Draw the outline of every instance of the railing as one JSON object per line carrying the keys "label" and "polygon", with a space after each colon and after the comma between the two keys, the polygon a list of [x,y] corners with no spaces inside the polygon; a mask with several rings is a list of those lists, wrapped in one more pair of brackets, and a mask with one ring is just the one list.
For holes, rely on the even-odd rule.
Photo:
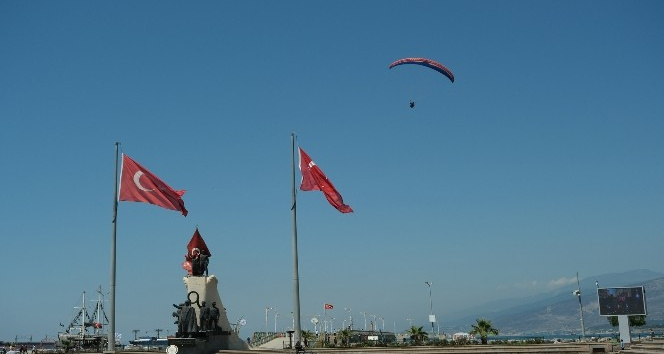
{"label": "railing", "polygon": [[255,332],[252,337],[251,344],[251,345],[256,347],[264,344],[277,338],[281,337],[285,337],[285,333],[281,332]]}

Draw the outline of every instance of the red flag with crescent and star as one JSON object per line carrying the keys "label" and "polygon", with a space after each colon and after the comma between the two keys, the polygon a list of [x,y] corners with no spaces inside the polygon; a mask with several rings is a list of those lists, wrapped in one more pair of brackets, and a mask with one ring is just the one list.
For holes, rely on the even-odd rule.
{"label": "red flag with crescent and star", "polygon": [[169,186],[155,175],[123,153],[122,156],[122,162],[119,201],[125,201],[144,202],[162,207],[168,209],[180,211],[186,217],[188,213],[185,207],[182,197],[186,191],[182,190],[175,190]]}
{"label": "red flag with crescent and star", "polygon": [[195,232],[187,245],[187,258],[191,258],[195,257],[196,253],[205,255],[209,257],[212,256],[205,242],[200,234],[198,229],[196,228]]}
{"label": "red flag with crescent and star", "polygon": [[330,310],[334,308],[335,307],[331,304],[327,303],[324,304],[324,309],[326,310]]}
{"label": "red flag with crescent and star", "polygon": [[323,192],[329,203],[339,211],[343,213],[349,213],[353,212],[352,208],[348,205],[344,204],[343,199],[332,183],[321,170],[312,160],[308,154],[302,149],[298,147],[300,155],[300,165],[299,165],[302,175],[301,190],[306,191],[319,190]]}
{"label": "red flag with crescent and star", "polygon": [[204,255],[211,258],[211,254],[205,242],[199,232],[197,228],[196,228],[195,232],[187,245],[187,253],[185,256],[185,260],[182,264],[183,269],[187,270],[188,273],[191,274],[193,269],[192,260],[193,260],[201,255]]}

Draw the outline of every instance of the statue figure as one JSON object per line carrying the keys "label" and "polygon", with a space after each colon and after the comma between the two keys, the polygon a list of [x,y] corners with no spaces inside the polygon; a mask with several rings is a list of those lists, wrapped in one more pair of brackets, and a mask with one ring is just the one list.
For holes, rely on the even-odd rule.
{"label": "statue figure", "polygon": [[208,276],[208,272],[209,256],[201,252],[197,249],[195,249],[191,258],[190,257],[191,267],[191,274],[194,276],[204,276],[202,275]]}
{"label": "statue figure", "polygon": [[200,308],[199,306],[200,320],[200,330],[202,331],[206,331],[211,329],[209,326],[210,322],[210,318],[211,312],[210,308],[206,306],[206,302],[202,301]]}
{"label": "statue figure", "polygon": [[200,260],[200,265],[201,275],[205,274],[206,278],[208,276],[208,272],[209,256],[205,254],[200,254],[199,258]]}
{"label": "statue figure", "polygon": [[191,304],[191,300],[186,300],[183,306],[181,307],[179,320],[178,331],[181,337],[192,337],[193,334],[198,331],[198,327],[196,319],[196,313],[194,308]]}
{"label": "statue figure", "polygon": [[182,264],[182,267],[186,270],[189,275],[196,276],[208,276],[208,270],[209,258],[211,254],[197,228],[194,234],[189,242],[187,246],[187,252],[185,256],[185,260]]}
{"label": "statue figure", "polygon": [[218,321],[220,317],[220,311],[218,307],[217,309],[216,302],[212,302],[212,307],[210,310],[210,316],[209,321],[210,319],[209,329],[212,330],[217,330],[219,329],[218,325]]}
{"label": "statue figure", "polygon": [[182,309],[184,305],[184,303],[182,303],[178,305],[172,304],[177,310],[171,314],[173,317],[177,317],[176,318],[175,322],[173,323],[178,325],[176,335],[177,338],[181,337],[183,328],[181,320],[182,316]]}

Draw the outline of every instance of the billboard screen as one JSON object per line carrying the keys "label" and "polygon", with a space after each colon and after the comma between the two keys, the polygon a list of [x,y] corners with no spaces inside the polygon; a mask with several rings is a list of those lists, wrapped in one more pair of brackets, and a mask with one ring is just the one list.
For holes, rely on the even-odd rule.
{"label": "billboard screen", "polygon": [[614,288],[597,288],[599,307],[599,315],[604,316],[633,315],[646,315],[646,307],[645,292],[643,287],[618,287]]}

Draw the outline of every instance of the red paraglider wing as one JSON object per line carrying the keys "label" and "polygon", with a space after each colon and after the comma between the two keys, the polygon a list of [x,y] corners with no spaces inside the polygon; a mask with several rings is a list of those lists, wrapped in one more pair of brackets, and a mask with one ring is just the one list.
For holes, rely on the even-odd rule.
{"label": "red paraglider wing", "polygon": [[451,82],[454,82],[454,76],[452,72],[447,68],[441,64],[433,60],[424,58],[404,58],[396,61],[390,64],[389,67],[390,69],[396,66],[404,64],[415,64],[424,66],[430,68],[439,72],[446,76]]}

